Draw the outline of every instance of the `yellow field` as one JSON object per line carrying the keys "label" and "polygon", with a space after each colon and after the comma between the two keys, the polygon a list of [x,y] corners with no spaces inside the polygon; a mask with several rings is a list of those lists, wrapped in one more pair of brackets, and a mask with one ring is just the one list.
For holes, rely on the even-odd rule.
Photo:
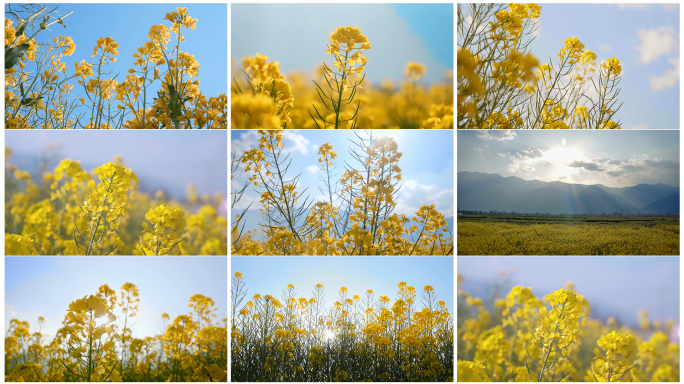
{"label": "yellow field", "polygon": [[457,227],[457,255],[679,255],[679,222],[661,222],[651,225],[642,224],[638,222],[622,221],[610,223],[575,222],[565,223],[516,224],[496,222],[480,223],[459,220]]}

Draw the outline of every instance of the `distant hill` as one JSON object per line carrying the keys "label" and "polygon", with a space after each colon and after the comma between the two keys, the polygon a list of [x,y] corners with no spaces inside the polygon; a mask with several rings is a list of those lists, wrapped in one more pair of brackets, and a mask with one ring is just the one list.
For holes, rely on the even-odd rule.
{"label": "distant hill", "polygon": [[642,208],[656,201],[672,195],[674,193],[679,192],[679,188],[663,184],[647,185],[649,184],[641,184],[628,188],[620,194],[621,196],[631,204],[636,206]]}
{"label": "distant hill", "polygon": [[[462,171],[457,174],[457,209],[488,212],[492,210],[508,212],[586,214],[595,214],[621,212],[629,214],[643,213],[667,212],[679,212],[679,188],[663,184],[650,185],[644,184],[626,188],[612,188],[601,185],[587,185],[558,182],[529,181],[516,177],[505,177],[495,174]],[[648,206],[649,211],[644,210]],[[676,193],[677,197],[672,196]]]}
{"label": "distant hill", "polygon": [[680,196],[679,191],[669,196],[658,200],[654,202],[643,208],[641,211],[645,213],[662,214],[679,214],[680,204]]}

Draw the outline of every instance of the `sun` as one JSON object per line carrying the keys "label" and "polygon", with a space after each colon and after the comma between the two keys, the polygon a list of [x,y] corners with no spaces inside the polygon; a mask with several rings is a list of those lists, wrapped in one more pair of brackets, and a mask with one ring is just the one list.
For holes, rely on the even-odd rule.
{"label": "sun", "polygon": [[335,332],[331,330],[327,330],[324,334],[323,337],[326,341],[330,341],[331,340],[336,336]]}
{"label": "sun", "polygon": [[544,154],[544,159],[555,165],[566,165],[573,162],[573,161],[578,160],[581,156],[578,152],[572,149],[562,148],[557,148],[548,150]]}

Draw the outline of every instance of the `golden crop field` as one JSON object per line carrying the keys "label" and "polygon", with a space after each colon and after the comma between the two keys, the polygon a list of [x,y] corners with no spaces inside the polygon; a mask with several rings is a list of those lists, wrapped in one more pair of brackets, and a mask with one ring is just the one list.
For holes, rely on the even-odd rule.
{"label": "golden crop field", "polygon": [[627,381],[679,381],[679,367],[680,355],[679,344],[667,337],[675,322],[649,321],[647,313],[640,312],[640,330],[619,326],[614,318],[609,318],[605,324],[598,320],[589,318],[592,308],[584,297],[576,293],[572,284],[548,294],[545,298],[536,298],[529,287],[514,286],[505,297],[496,299],[492,309],[486,309],[481,299],[472,296],[460,288],[463,280],[459,274],[457,342],[458,356],[458,381]]}
{"label": "golden crop field", "polygon": [[61,327],[51,341],[46,340],[43,333],[44,318],[39,316],[37,329],[32,329],[27,321],[12,319],[5,340],[5,381],[39,382],[48,381],[132,381],[137,382],[160,381],[227,381],[227,318],[222,319],[222,324],[214,324],[212,318],[216,316],[213,300],[200,294],[192,296],[187,303],[192,310],[186,315],[179,315],[172,321],[167,313],[162,314],[163,333],[154,337],[132,338],[131,328],[137,320],[139,300],[139,290],[134,284],[125,283],[118,294],[107,285],[102,285],[96,294],[83,297],[70,303]]}
{"label": "golden crop field", "polygon": [[333,306],[325,305],[324,285],[318,284],[313,291],[313,298],[298,297],[292,284],[283,290],[282,302],[270,295],[255,294],[251,300],[243,303],[247,293],[243,276],[239,271],[232,277],[231,307],[231,381],[293,381],[297,382],[316,381],[453,381],[453,320],[444,301],[439,301],[433,288],[428,285],[422,289],[422,309],[417,301],[415,288],[404,282],[398,284],[397,298],[392,305],[389,296],[380,296],[378,300],[370,288],[362,299],[358,294],[348,298],[348,288],[342,287]]}
{"label": "golden crop field", "polygon": [[459,218],[457,226],[457,255],[679,255],[679,220],[625,220],[597,221],[578,219],[561,220],[545,219],[513,222],[500,219],[472,220],[468,218]]}
{"label": "golden crop field", "polygon": [[[54,170],[42,173],[40,182],[34,181],[29,173],[10,163],[11,150],[6,149],[5,212],[5,254],[11,255],[227,255],[227,219],[218,214],[218,207],[222,198],[220,193],[212,198],[208,195],[199,196],[193,184],[188,185],[188,203],[184,204],[168,199],[161,190],[153,196],[137,191],[140,184],[136,174],[124,165],[121,157],[99,167],[91,174],[82,169],[79,162],[64,158]],[[192,215],[188,205],[202,206]]]}
{"label": "golden crop field", "polygon": [[453,129],[453,69],[444,73],[444,82],[427,85],[421,79],[425,76],[426,67],[418,61],[406,62],[404,79],[400,84],[388,79],[380,84],[371,84],[365,78],[365,71],[382,71],[382,68],[375,68],[365,55],[371,48],[372,36],[365,36],[358,27],[346,26],[332,31],[328,38],[321,36],[321,59],[333,58],[333,63],[325,62],[315,70],[313,76],[304,72],[281,73],[279,61],[269,61],[267,55],[259,54],[242,58],[239,64],[233,63],[233,79],[231,106],[232,129],[373,129],[426,128]]}

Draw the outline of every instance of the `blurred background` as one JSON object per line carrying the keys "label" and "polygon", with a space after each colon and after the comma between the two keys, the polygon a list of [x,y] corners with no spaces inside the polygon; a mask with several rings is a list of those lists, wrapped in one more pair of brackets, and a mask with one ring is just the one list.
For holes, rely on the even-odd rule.
{"label": "blurred background", "polygon": [[605,321],[610,317],[614,317],[618,323],[630,327],[639,327],[639,311],[645,310],[651,322],[658,320],[664,325],[669,318],[679,325],[680,317],[680,296],[679,257],[625,257],[573,256],[515,257],[511,256],[493,257],[479,256],[475,257],[457,257],[457,273],[464,279],[460,288],[483,301],[484,305],[491,308],[495,299],[505,297],[513,286],[520,285],[531,288],[534,295],[541,300],[548,294],[565,287],[566,283],[574,283],[575,291],[587,299],[591,307],[591,317]]}
{"label": "blurred background", "polygon": [[[120,156],[125,166],[131,169],[137,174],[141,192],[152,195],[161,190],[167,198],[183,201],[187,199],[186,193],[189,184],[195,184],[198,196],[207,195],[213,200],[216,194],[227,195],[227,132],[215,131],[197,132],[175,131],[154,132],[150,131],[89,131],[85,132],[40,130],[42,131],[7,131],[5,137],[5,146],[12,151],[10,162],[22,170],[30,172],[33,180],[40,184],[42,177],[36,177],[46,171],[52,171],[62,159],[68,158],[80,162],[81,167],[88,172]],[[226,216],[225,208],[221,213]]]}
{"label": "blurred background", "polygon": [[[10,320],[29,321],[33,332],[40,315],[46,319],[42,335],[49,342],[61,326],[70,303],[87,295],[96,295],[100,286],[106,284],[121,297],[120,287],[128,281],[139,288],[138,316],[133,318],[132,337],[142,338],[163,333],[161,314],[167,312],[172,322],[177,316],[189,313],[188,302],[193,295],[201,294],[214,300],[216,311],[211,323],[223,325],[222,320],[227,317],[227,257],[176,257],[155,258],[111,257],[106,258],[92,257],[5,257],[5,330],[9,327]],[[123,320],[119,319],[118,326],[123,329]],[[121,312],[117,305],[115,315],[119,316]]]}
{"label": "blurred background", "polygon": [[[445,71],[453,69],[453,4],[351,4],[232,4],[231,9],[231,54],[234,60],[239,61],[246,56],[253,56],[257,53],[268,56],[269,61],[280,61],[280,72],[287,73],[296,70],[314,70],[324,61],[331,63],[329,55],[324,52],[327,48],[328,37],[338,26],[357,26],[368,39],[372,48],[364,52],[369,61],[366,81],[377,84],[384,79],[403,80],[406,63],[410,61],[418,61],[426,66],[425,80],[427,84],[441,80]],[[240,76],[240,72],[233,71],[232,77]]]}

